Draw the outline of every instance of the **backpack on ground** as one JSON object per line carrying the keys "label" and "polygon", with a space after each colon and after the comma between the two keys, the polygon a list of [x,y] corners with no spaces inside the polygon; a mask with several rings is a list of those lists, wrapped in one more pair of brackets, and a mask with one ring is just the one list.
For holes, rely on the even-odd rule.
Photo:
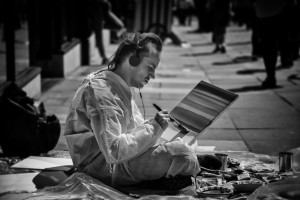
{"label": "backpack on ground", "polygon": [[4,91],[0,99],[0,145],[5,156],[15,156],[26,157],[32,155],[39,155],[42,153],[46,153],[54,148],[58,141],[60,134],[60,124],[58,118],[54,115],[47,115],[43,103],[38,106],[35,106],[35,100],[27,96],[26,92],[16,85],[17,84],[11,83]]}

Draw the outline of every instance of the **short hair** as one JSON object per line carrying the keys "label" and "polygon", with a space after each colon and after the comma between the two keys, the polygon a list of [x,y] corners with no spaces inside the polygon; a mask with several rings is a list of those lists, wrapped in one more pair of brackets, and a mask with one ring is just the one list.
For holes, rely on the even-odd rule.
{"label": "short hair", "polygon": [[137,32],[133,33],[127,33],[123,35],[122,40],[118,48],[114,54],[113,55],[111,60],[108,65],[108,70],[113,70],[117,68],[125,59],[128,55],[136,53],[141,59],[150,55],[151,54],[160,53],[162,50],[162,42],[159,36],[153,33],[142,33]]}

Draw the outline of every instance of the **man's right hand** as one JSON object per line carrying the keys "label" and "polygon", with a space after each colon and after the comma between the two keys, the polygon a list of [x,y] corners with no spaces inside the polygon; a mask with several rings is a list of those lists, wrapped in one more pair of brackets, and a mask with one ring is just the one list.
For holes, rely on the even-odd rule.
{"label": "man's right hand", "polygon": [[155,118],[154,118],[159,125],[160,125],[163,130],[167,130],[166,129],[168,126],[168,122],[170,119],[170,117],[168,111],[164,110],[163,111],[159,111],[155,116]]}

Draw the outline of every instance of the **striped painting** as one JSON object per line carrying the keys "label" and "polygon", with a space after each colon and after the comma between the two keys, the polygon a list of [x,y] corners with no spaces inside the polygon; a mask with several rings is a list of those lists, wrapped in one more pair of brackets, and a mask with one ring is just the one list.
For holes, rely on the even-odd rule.
{"label": "striped painting", "polygon": [[190,131],[187,133],[180,132],[175,128],[171,126],[163,135],[163,138],[167,141],[173,140],[174,138],[179,137],[183,138],[188,137],[190,141],[203,131],[225,110],[238,98],[238,95],[208,83],[204,81],[200,81],[183,99],[170,113],[171,116],[176,119],[185,127]]}

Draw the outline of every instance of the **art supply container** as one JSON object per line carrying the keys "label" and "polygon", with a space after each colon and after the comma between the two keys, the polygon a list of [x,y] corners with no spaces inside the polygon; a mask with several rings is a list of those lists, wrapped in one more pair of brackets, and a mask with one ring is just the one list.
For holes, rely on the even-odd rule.
{"label": "art supply container", "polygon": [[222,166],[221,166],[220,170],[225,171],[226,171],[227,167],[228,155],[227,154],[217,153],[214,155],[216,156],[221,159],[219,160],[222,162]]}
{"label": "art supply container", "polygon": [[280,152],[279,155],[279,172],[289,172],[293,171],[292,164],[293,166],[293,153],[289,152]]}

